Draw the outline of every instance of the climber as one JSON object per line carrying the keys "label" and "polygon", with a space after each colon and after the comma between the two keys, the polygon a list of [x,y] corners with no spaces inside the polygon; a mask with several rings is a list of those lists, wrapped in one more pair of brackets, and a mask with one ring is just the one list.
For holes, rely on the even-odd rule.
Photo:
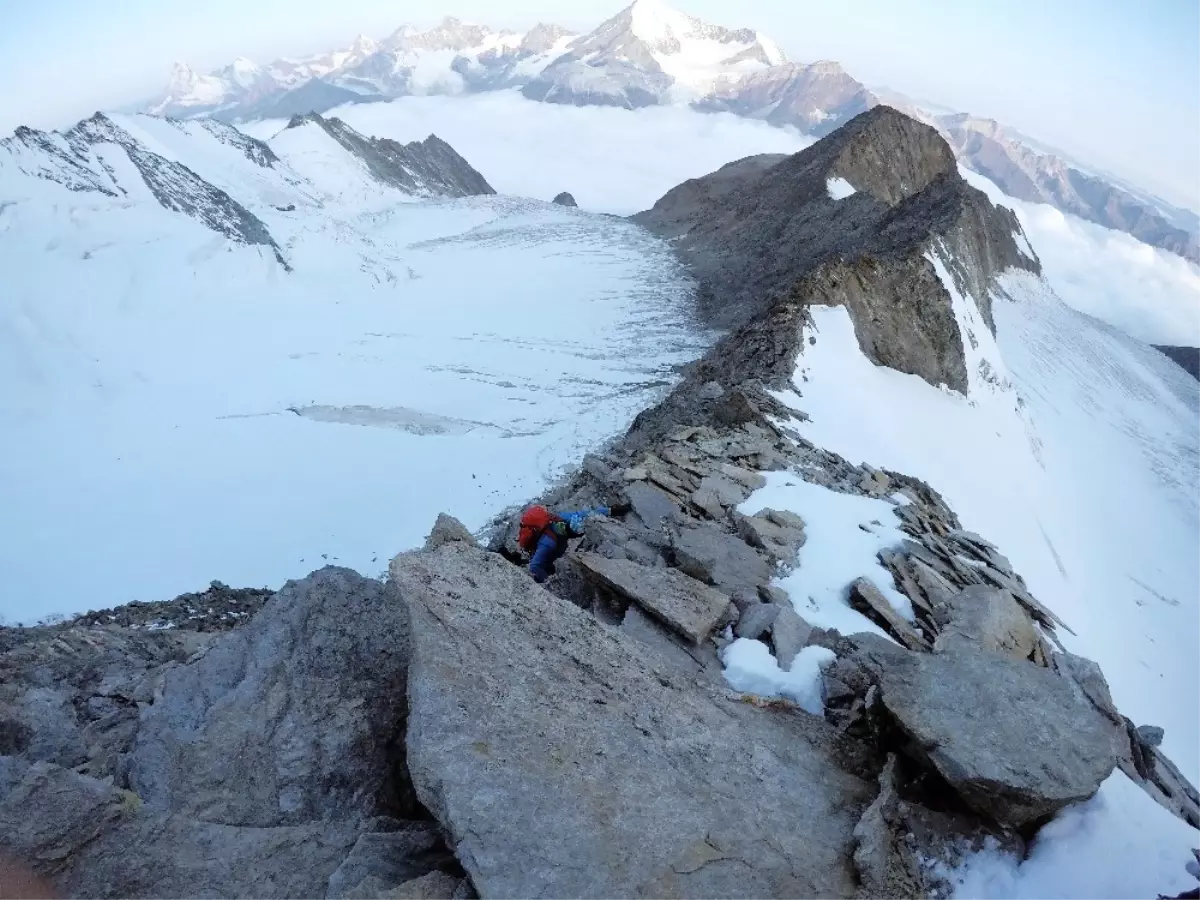
{"label": "climber", "polygon": [[628,503],[616,503],[608,507],[601,506],[574,511],[554,513],[544,506],[534,505],[527,508],[521,516],[518,543],[522,550],[530,554],[529,570],[537,583],[544,582],[555,570],[555,563],[566,551],[569,539],[581,536],[587,520],[595,516],[620,516],[631,510]]}

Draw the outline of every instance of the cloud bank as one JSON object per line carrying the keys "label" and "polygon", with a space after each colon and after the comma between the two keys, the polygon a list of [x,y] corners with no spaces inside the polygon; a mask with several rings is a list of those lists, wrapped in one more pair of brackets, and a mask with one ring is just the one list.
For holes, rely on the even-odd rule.
{"label": "cloud bank", "polygon": [[[623,215],[646,209],[677,183],[711,172],[727,162],[757,153],[794,153],[813,142],[799,132],[725,114],[701,114],[682,107],[656,107],[635,111],[610,108],[565,106],[527,101],[515,91],[453,97],[409,97],[389,103],[346,107],[332,112],[365,133],[409,142],[434,133],[447,140],[487,177],[497,191],[549,200],[561,191],[571,191],[583,208]],[[1015,210],[1044,265],[1046,277],[1065,303],[1146,342],[1200,346],[1200,269],[1177,256],[1039,204],[1025,203],[1006,196],[984,177],[964,171],[964,176],[996,201]],[[279,121],[249,127],[257,136],[270,136],[283,126]]]}

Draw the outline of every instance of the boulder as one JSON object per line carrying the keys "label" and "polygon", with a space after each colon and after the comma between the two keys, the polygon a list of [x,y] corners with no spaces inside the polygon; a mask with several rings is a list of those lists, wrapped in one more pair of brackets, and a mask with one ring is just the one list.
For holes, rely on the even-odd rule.
{"label": "boulder", "polygon": [[789,672],[796,656],[803,647],[807,646],[808,640],[813,630],[812,626],[796,613],[790,601],[785,599],[778,607],[778,613],[771,627],[772,641],[774,645],[776,658],[781,669]]}
{"label": "boulder", "polygon": [[574,197],[568,192],[562,192],[555,196],[552,202],[557,205],[571,207],[577,207],[578,205]]}
{"label": "boulder", "polygon": [[1136,727],[1136,733],[1139,740],[1145,745],[1152,748],[1161,746],[1163,740],[1165,736],[1165,731],[1161,726],[1144,725]]}
{"label": "boulder", "polygon": [[[725,508],[734,507],[749,497],[752,492],[744,483],[737,481],[722,474],[711,474],[706,476],[701,480],[698,492],[712,492],[720,506]],[[713,518],[720,518],[719,514]]]}
{"label": "boulder", "polygon": [[130,783],[148,806],[211,822],[264,827],[370,816],[400,788],[392,780],[405,707],[408,637],[407,614],[393,587],[343,568],[328,567],[287,585],[245,626],[221,637],[199,658],[167,671],[159,698],[144,711],[132,756]]}
{"label": "boulder", "polygon": [[942,652],[955,642],[965,641],[988,651],[1023,660],[1028,659],[1041,642],[1032,620],[1010,592],[983,585],[972,585],[951,596],[947,602],[948,623],[943,626],[934,643],[934,652]]}
{"label": "boulder", "polygon": [[874,791],[839,768],[834,730],[819,717],[757,709],[722,688],[686,681],[646,662],[643,646],[546,591],[495,555],[452,543],[433,553],[403,554],[391,562],[391,578],[411,610],[413,646],[407,760],[418,796],[442,826],[480,896],[618,897],[623,896],[849,896],[856,890],[850,860],[853,827]]}
{"label": "boulder", "polygon": [[577,560],[588,575],[600,584],[639,606],[656,619],[694,644],[699,644],[709,636],[726,614],[730,598],[675,569],[652,569],[624,559],[608,559],[593,553],[578,554]]}
{"label": "boulder", "polygon": [[428,550],[436,549],[447,542],[458,541],[475,544],[475,538],[463,524],[457,519],[444,513],[439,513],[434,526],[426,540],[424,547]]}
{"label": "boulder", "polygon": [[762,550],[777,561],[790,565],[794,564],[798,558],[798,552],[806,540],[803,520],[791,513],[766,509],[753,516],[737,515],[736,519],[740,535],[747,544]]}
{"label": "boulder", "polygon": [[772,565],[765,556],[737,536],[724,531],[712,524],[702,523],[692,527],[681,528],[671,536],[675,565],[684,572],[697,580],[713,585],[730,596],[739,588],[755,590],[770,580],[772,573]]}
{"label": "boulder", "polygon": [[770,629],[780,613],[782,607],[769,603],[759,603],[747,607],[734,627],[734,633],[738,638],[758,639]]}
{"label": "boulder", "polygon": [[42,761],[25,767],[19,779],[0,787],[0,849],[30,863],[39,875],[53,877],[61,896],[155,898],[216,897],[323,897],[328,879],[355,843],[359,831],[343,823],[311,823],[270,828],[242,827],[204,822],[149,807],[136,794]]}
{"label": "boulder", "polygon": [[880,703],[908,739],[904,747],[919,762],[933,767],[970,807],[1004,827],[1020,828],[1040,823],[1068,805],[1091,797],[1118,762],[1110,723],[1064,679],[1050,670],[995,654],[957,648],[937,655],[888,650],[879,655],[870,647],[864,655],[878,685]]}
{"label": "boulder", "polygon": [[675,522],[680,514],[680,504],[670,495],[654,485],[641,481],[634,481],[627,486],[626,491],[633,512],[645,527],[654,532],[661,532],[664,522]]}

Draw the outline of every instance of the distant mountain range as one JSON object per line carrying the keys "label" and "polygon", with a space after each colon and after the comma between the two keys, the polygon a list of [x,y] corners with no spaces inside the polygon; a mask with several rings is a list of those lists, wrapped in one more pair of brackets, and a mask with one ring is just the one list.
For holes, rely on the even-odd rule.
{"label": "distant mountain range", "polygon": [[498,90],[520,90],[529,100],[581,106],[596,105],[634,109],[663,104],[687,104],[700,111],[727,112],[823,136],[866,109],[885,102],[938,128],[963,165],[991,179],[1012,197],[1043,203],[1200,263],[1200,218],[1109,174],[1081,164],[998,122],[934,108],[890,91],[868,89],[834,61],[790,62],[776,44],[754,29],[730,29],[708,24],[653,0],[637,0],[588,34],[578,35],[555,24],[538,24],[526,32],[500,31],[448,17],[432,30],[420,31],[406,24],[379,42],[361,35],[348,48],[301,59],[282,59],[263,66],[241,58],[207,75],[177,63],[164,92],[138,109],[155,114],[183,118],[206,116],[232,122],[320,113],[341,105],[425,94],[449,95]]}

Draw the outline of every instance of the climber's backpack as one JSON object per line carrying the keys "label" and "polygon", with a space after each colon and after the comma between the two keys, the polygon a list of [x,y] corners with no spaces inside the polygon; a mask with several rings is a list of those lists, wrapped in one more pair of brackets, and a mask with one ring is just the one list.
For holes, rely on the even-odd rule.
{"label": "climber's backpack", "polygon": [[525,510],[521,517],[518,544],[527,552],[532,553],[536,548],[539,539],[552,524],[562,520],[543,505],[533,505]]}

